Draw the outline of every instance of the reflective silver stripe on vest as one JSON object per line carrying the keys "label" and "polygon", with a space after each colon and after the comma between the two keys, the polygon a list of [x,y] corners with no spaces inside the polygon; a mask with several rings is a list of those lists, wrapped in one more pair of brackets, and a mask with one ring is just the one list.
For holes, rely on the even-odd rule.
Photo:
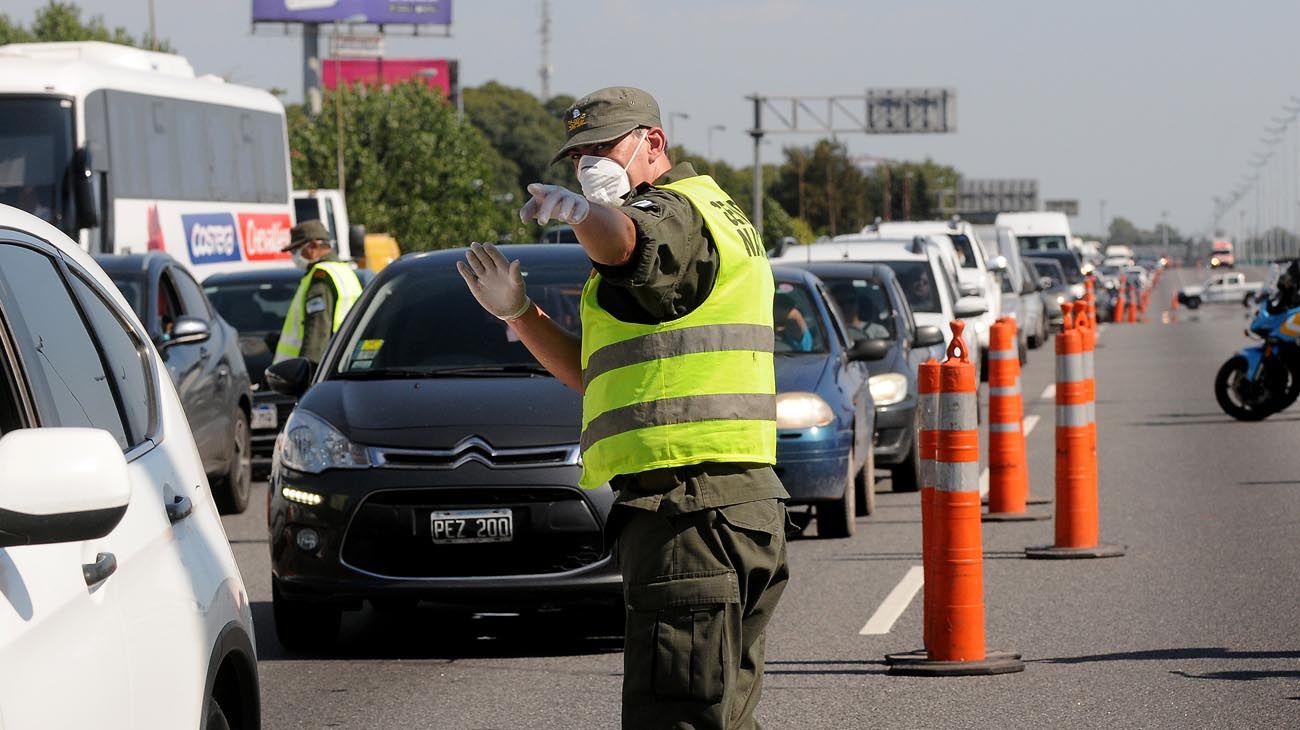
{"label": "reflective silver stripe on vest", "polygon": [[994,387],[990,386],[989,391],[989,396],[1014,396],[1022,394],[1020,380],[1017,378],[1012,386],[1004,386]]}
{"label": "reflective silver stripe on vest", "polygon": [[774,333],[772,328],[764,325],[735,324],[697,326],[649,334],[604,346],[592,353],[583,372],[583,383],[587,384],[602,374],[621,367],[680,355],[722,351],[754,351],[772,354],[774,347]]}
{"label": "reflective silver stripe on vest", "polygon": [[978,407],[975,393],[944,393],[940,395],[939,430],[952,431],[978,430]]}
{"label": "reflective silver stripe on vest", "polygon": [[1013,349],[1014,350],[989,350],[988,355],[989,359],[998,360],[1006,360],[1017,359],[1018,361],[1019,356],[1017,351]]}
{"label": "reflective silver stripe on vest", "polygon": [[1056,377],[1058,383],[1067,382],[1078,382],[1084,380],[1084,363],[1081,355],[1076,353],[1067,355],[1058,355],[1056,361]]}
{"label": "reflective silver stripe on vest", "polygon": [[980,466],[978,462],[939,462],[937,466],[938,470],[938,482],[936,486],[940,491],[949,492],[978,492],[980,488],[979,481]]}
{"label": "reflective silver stripe on vest", "polygon": [[1082,427],[1090,424],[1088,409],[1087,405],[1056,405],[1056,427]]}
{"label": "reflective silver stripe on vest", "polygon": [[640,428],[717,420],[776,420],[776,403],[774,395],[752,394],[724,394],[675,397],[633,404],[605,412],[595,417],[582,432],[580,443],[583,452],[603,439]]}
{"label": "reflective silver stripe on vest", "polygon": [[1021,430],[1022,424],[1018,422],[1012,422],[1008,423],[990,423],[989,428],[990,432],[1014,433]]}

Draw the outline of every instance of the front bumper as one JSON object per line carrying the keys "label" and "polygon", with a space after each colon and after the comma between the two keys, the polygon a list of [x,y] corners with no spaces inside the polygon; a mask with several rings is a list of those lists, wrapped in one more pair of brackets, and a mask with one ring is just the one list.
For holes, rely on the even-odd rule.
{"label": "front bumper", "polygon": [[[575,487],[581,468],[569,466],[495,470],[473,461],[451,470],[395,469],[336,470],[314,475],[282,469],[272,476],[269,521],[272,573],[277,587],[286,598],[356,606],[362,600],[396,598],[482,610],[516,608],[522,604],[559,605],[621,602],[621,574],[606,538],[607,515],[614,498],[608,487],[588,492]],[[509,509],[515,530],[509,542],[446,544],[432,542],[430,512],[459,509]],[[312,506],[286,500],[282,492],[286,487],[321,495],[321,504]],[[318,546],[308,551],[298,546],[297,534],[308,527],[318,534]]]}
{"label": "front bumper", "polygon": [[790,496],[790,504],[804,504],[841,499],[844,495],[852,443],[852,431],[841,432],[828,427],[803,429],[778,429],[777,462],[774,468]]}
{"label": "front bumper", "polygon": [[876,442],[874,450],[875,464],[890,466],[901,464],[908,460],[915,437],[917,400],[914,396],[896,404],[876,408]]}

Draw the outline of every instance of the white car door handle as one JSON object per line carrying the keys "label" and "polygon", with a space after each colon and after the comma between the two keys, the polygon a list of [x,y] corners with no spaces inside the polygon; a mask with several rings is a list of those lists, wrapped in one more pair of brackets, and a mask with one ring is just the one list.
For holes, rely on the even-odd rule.
{"label": "white car door handle", "polygon": [[178,495],[174,497],[172,502],[166,505],[166,511],[170,522],[174,524],[186,518],[192,513],[193,505],[191,500],[187,496]]}
{"label": "white car door handle", "polygon": [[89,564],[82,564],[83,576],[88,586],[93,586],[105,580],[115,572],[117,567],[115,556],[111,553],[97,553],[96,562]]}

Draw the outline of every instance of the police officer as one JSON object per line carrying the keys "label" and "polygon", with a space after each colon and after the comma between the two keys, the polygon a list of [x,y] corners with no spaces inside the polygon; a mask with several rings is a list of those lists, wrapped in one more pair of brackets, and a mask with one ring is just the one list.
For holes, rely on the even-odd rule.
{"label": "police officer", "polygon": [[582,486],[593,489],[608,481],[617,494],[608,529],[616,535],[627,610],[622,722],[624,728],[757,728],[754,712],[761,692],[765,628],[787,583],[785,490],[773,471],[776,433],[773,358],[773,278],[758,234],[739,207],[708,176],[698,175],[690,164],[672,164],[656,100],[639,88],[603,88],[577,101],[565,116],[567,140],[554,159],[575,164],[583,196],[556,185],[532,184],[520,218],[544,224],[553,219],[570,224],[595,267],[581,297],[582,337],[570,336],[528,299],[518,262],[508,262],[492,245],[473,244],[458,269],[482,307],[510,324],[537,359],[561,380],[583,393]]}
{"label": "police officer", "polygon": [[294,226],[290,232],[290,241],[281,251],[291,252],[295,266],[306,271],[291,302],[274,357],[274,363],[302,356],[315,366],[319,363],[329,341],[361,294],[362,286],[357,275],[350,266],[340,261],[332,246],[327,228],[318,220],[309,220]]}

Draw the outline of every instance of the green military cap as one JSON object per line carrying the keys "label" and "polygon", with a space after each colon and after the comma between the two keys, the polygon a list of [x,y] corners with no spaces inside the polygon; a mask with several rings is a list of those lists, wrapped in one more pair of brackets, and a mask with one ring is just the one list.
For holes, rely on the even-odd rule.
{"label": "green military cap", "polygon": [[288,244],[283,247],[280,251],[291,251],[313,240],[330,241],[330,235],[325,225],[318,220],[308,220],[293,226],[290,230],[290,239]]}
{"label": "green military cap", "polygon": [[552,163],[559,161],[573,148],[612,141],[639,127],[662,127],[659,107],[655,99],[646,91],[631,87],[607,87],[596,91],[578,100],[564,115],[567,137],[565,143],[552,159]]}

